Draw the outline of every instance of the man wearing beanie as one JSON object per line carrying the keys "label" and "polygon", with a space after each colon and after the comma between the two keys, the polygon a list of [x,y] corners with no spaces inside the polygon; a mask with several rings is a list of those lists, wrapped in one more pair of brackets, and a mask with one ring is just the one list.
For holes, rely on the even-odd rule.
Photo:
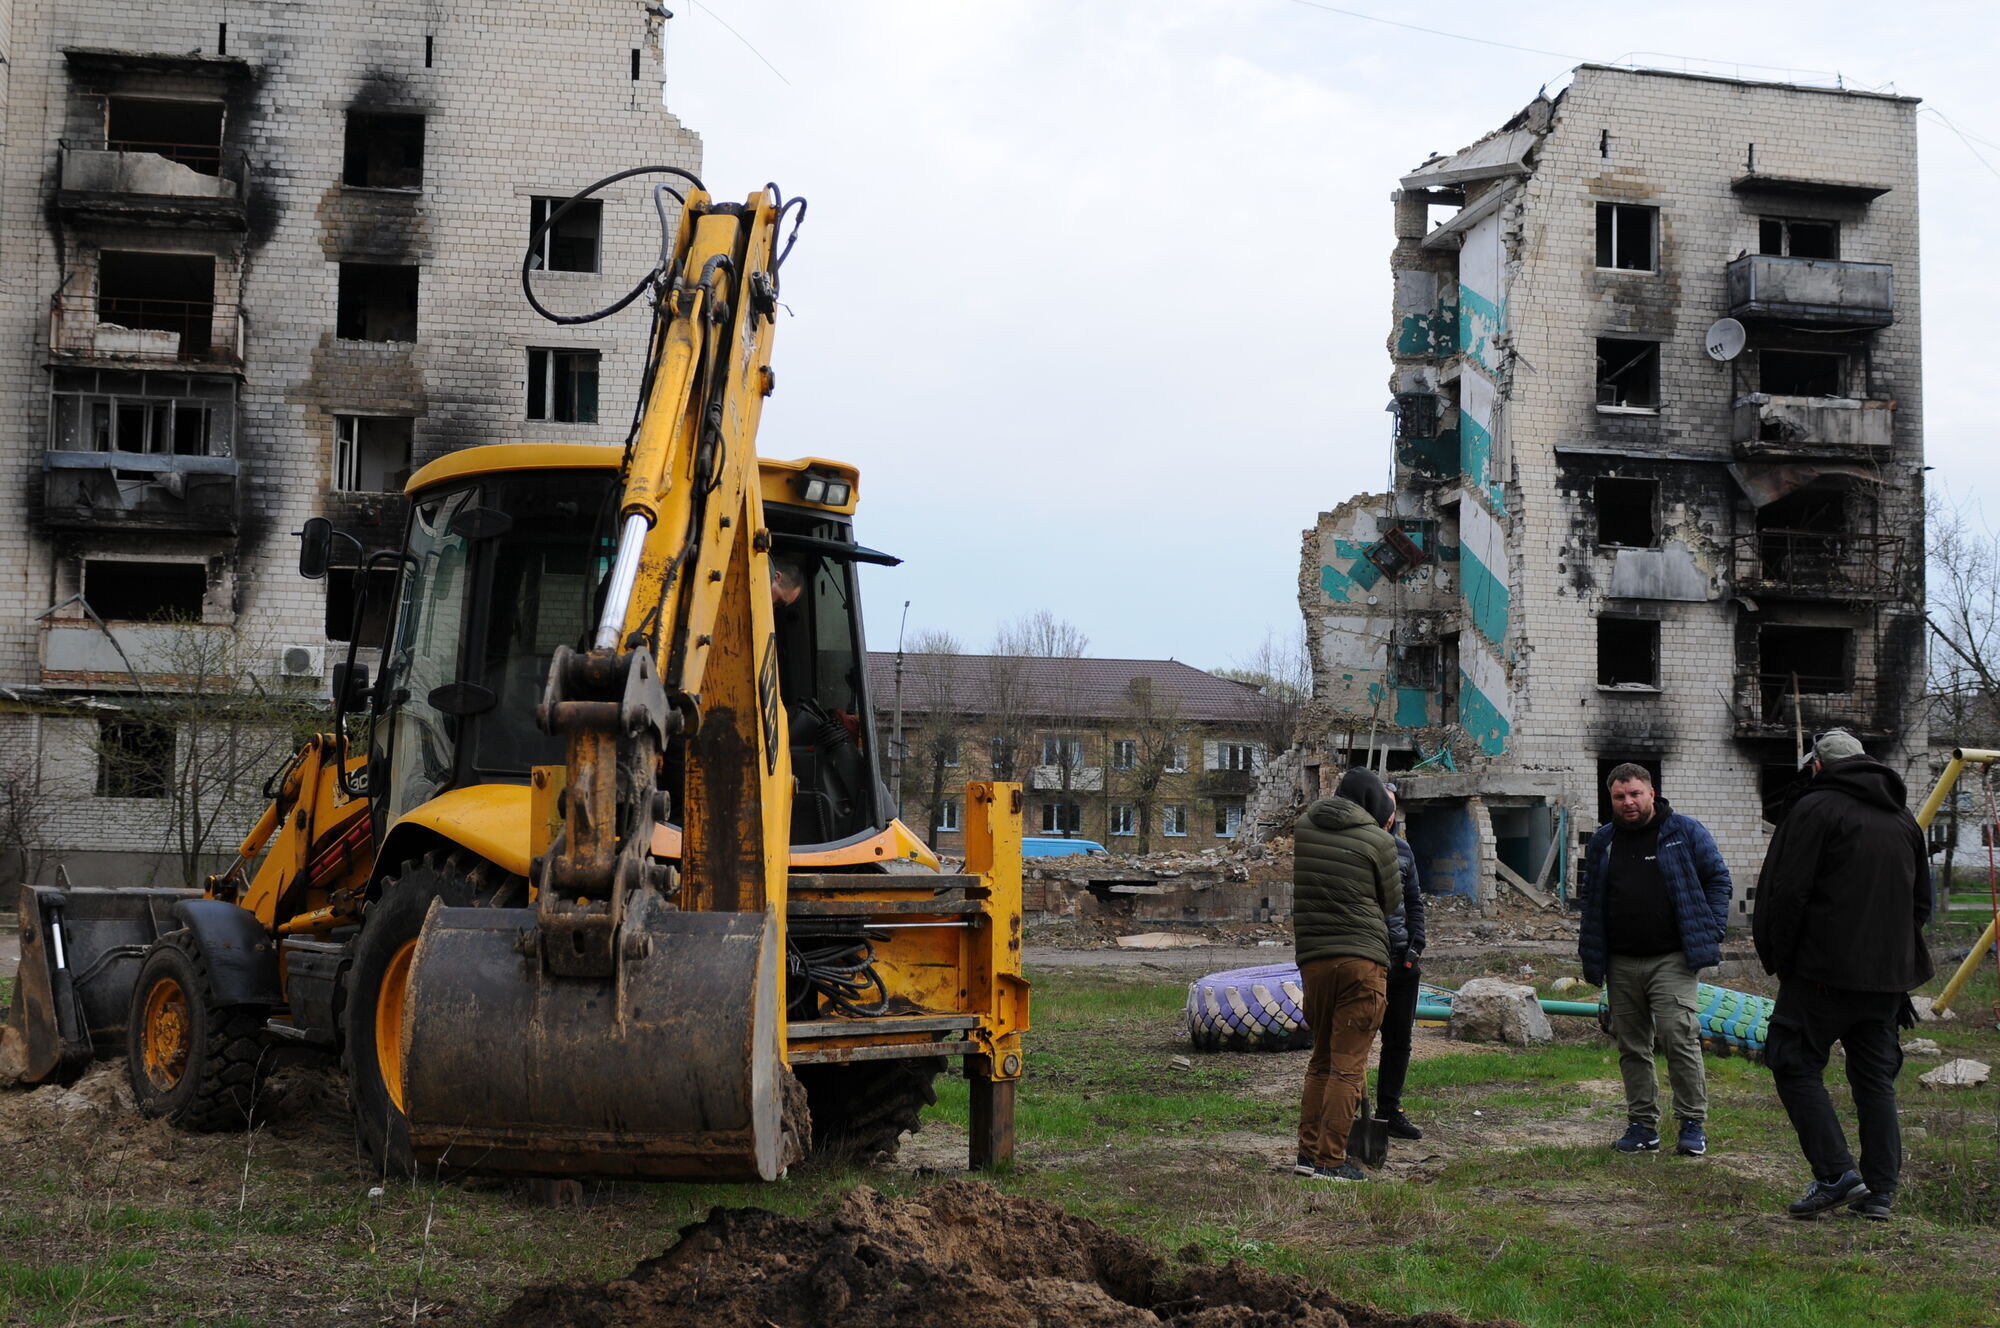
{"label": "man wearing beanie", "polygon": [[1706,1152],[1706,1084],[1696,1000],[1698,970],[1719,963],[1733,885],[1724,859],[1707,829],[1657,796],[1650,771],[1634,762],[1616,766],[1606,779],[1614,817],[1591,837],[1586,853],[1578,950],[1587,982],[1607,985],[1610,1016],[1626,1098],[1628,1127],[1612,1147],[1627,1154],[1657,1152],[1660,1147],[1656,1046],[1665,1052],[1679,1127],[1675,1152],[1696,1157]]}
{"label": "man wearing beanie", "polygon": [[[1902,1159],[1894,1084],[1903,1060],[1897,1026],[1916,1022],[1906,994],[1932,977],[1933,966],[1922,933],[1933,908],[1927,844],[1907,804],[1904,781],[1842,730],[1818,737],[1809,764],[1811,782],[1786,811],[1769,845],[1754,900],[1753,933],[1759,960],[1781,983],[1767,1038],[1765,1059],[1814,1177],[1804,1197],[1788,1206],[1791,1216],[1808,1219],[1842,1204],[1860,1216],[1885,1220],[1891,1215]],[[1822,1079],[1834,1042],[1842,1045],[1859,1127],[1862,1160],[1858,1172]]]}
{"label": "man wearing beanie", "polygon": [[1296,1172],[1319,1179],[1362,1182],[1368,1176],[1346,1156],[1346,1146],[1364,1089],[1366,1058],[1383,1014],[1389,954],[1387,919],[1402,898],[1401,873],[1394,840],[1385,828],[1395,815],[1392,800],[1379,777],[1358,766],[1344,774],[1333,796],[1313,802],[1296,823],[1293,909],[1296,953],[1304,995],[1304,1015],[1313,1037],[1302,1102]]}

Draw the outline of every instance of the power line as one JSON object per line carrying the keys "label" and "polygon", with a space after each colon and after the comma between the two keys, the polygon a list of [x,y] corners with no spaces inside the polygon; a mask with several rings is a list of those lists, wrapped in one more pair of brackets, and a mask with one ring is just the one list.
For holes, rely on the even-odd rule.
{"label": "power line", "polygon": [[[1976,160],[1991,173],[2000,179],[2000,171],[1973,145],[1974,139],[1958,128],[1948,117],[1933,107],[1926,106],[1924,109],[1932,114],[1963,143]],[[1990,148],[1997,145],[1986,143]]]}
{"label": "power line", "polygon": [[1397,21],[1321,3],[1317,0],[1291,0],[1292,3],[1361,20],[1421,33],[1493,47],[1569,60],[1584,61],[1588,58],[1566,53],[1519,45]]}
{"label": "power line", "polygon": [[761,52],[711,8],[700,0],[691,0],[694,5],[712,18],[749,50],[787,86],[792,86],[782,73]]}

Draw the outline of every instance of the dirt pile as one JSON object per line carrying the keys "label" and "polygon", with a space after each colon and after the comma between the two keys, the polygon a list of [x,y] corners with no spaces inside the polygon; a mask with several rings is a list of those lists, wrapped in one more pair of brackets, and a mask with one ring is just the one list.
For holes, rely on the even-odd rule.
{"label": "dirt pile", "polygon": [[1038,1201],[1008,1196],[984,1184],[957,1180],[907,1199],[890,1198],[864,1186],[849,1193],[833,1211],[811,1218],[790,1218],[759,1209],[715,1209],[705,1221],[682,1229],[677,1245],[605,1285],[564,1284],[531,1288],[495,1322],[497,1328],[852,1328],[1156,1328],[1468,1328],[1460,1318],[1434,1313],[1407,1319],[1338,1300],[1297,1278],[1254,1271],[1236,1260],[1220,1267],[1202,1264],[1192,1248],[1171,1265],[1144,1244]]}

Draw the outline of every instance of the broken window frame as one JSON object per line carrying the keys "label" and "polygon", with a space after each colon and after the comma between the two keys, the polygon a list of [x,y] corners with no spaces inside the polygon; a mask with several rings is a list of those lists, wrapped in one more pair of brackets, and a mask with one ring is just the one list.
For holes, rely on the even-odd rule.
{"label": "broken window frame", "polygon": [[[409,193],[420,193],[424,186],[427,117],[420,113],[373,108],[351,108],[345,113],[341,180],[346,187]],[[390,161],[386,153],[379,156],[370,153],[371,142],[356,142],[357,130],[365,127],[369,121],[382,126],[394,121],[406,132],[415,123],[414,154],[409,153],[405,143],[401,162]]]}
{"label": "broken window frame", "polygon": [[[413,468],[414,440],[414,418],[410,416],[343,412],[335,414],[335,439],[332,484],[334,492],[367,493],[399,493]],[[386,482],[386,488],[364,487],[361,482],[365,457],[363,433],[366,426],[403,425],[401,467],[379,469]]]}
{"label": "broken window frame", "polygon": [[[1856,395],[1853,391],[1852,367],[1849,354],[1839,351],[1801,350],[1790,347],[1762,347],[1757,350],[1757,370],[1758,392],[1767,396],[1790,397],[1815,400],[1828,399],[1851,399]],[[1779,365],[1789,362],[1801,369],[1800,361],[1832,361],[1833,381],[1837,390],[1830,392],[1779,391],[1766,382],[1766,370],[1772,366],[1772,357],[1778,357]]]}
{"label": "broken window frame", "polygon": [[[1759,254],[1767,256],[1800,257],[1821,261],[1840,261],[1840,222],[1831,219],[1781,216],[1759,216]],[[1827,242],[1824,246],[1809,242],[1807,248],[1825,248],[1830,252],[1795,254],[1795,231],[1799,228],[1808,228],[1814,231],[1824,231]]]}
{"label": "broken window frame", "polygon": [[[1597,407],[1598,413],[1657,415],[1661,409],[1662,344],[1654,340],[1628,337],[1600,336],[1595,339]],[[1640,371],[1644,380],[1629,378],[1635,371]],[[1649,374],[1644,368],[1650,362]]]}
{"label": "broken window frame", "polygon": [[[593,274],[601,272],[603,251],[603,205],[601,200],[592,199],[579,202],[560,218],[555,226],[542,230],[545,219],[569,200],[561,197],[536,196],[531,199],[530,238],[534,248],[530,265],[533,270]],[[580,240],[579,230],[588,228],[589,262],[578,266],[574,260],[574,247]],[[563,262],[566,244],[571,246],[569,262]]]}
{"label": "broken window frame", "polygon": [[1134,804],[1113,804],[1109,810],[1107,820],[1107,832],[1109,836],[1132,836],[1136,834],[1136,813]]}
{"label": "broken window frame", "polygon": [[[201,174],[212,176],[220,175],[227,112],[223,101],[211,98],[109,93],[103,99],[104,148],[109,152],[151,153]],[[144,107],[172,107],[189,111],[197,107],[213,116],[214,134],[203,133],[197,141],[180,141],[157,138],[160,121],[150,121]],[[145,139],[119,131],[139,127],[119,122],[128,118],[119,112],[132,109],[145,125]],[[160,120],[171,124],[171,112]]]}
{"label": "broken window frame", "polygon": [[[1659,693],[1662,689],[1662,636],[1660,620],[1601,613],[1596,617],[1596,642],[1597,686],[1600,691],[1627,693]],[[1622,652],[1633,648],[1632,641],[1642,636],[1650,658],[1649,679],[1621,679],[1620,674],[1627,671],[1622,665],[1630,661],[1607,660],[1607,647],[1616,646],[1617,642],[1606,639],[1623,635],[1631,639],[1618,649]]]}
{"label": "broken window frame", "polygon": [[[1659,210],[1658,206],[1605,201],[1596,201],[1596,266],[1599,271],[1638,275],[1653,275],[1659,272]],[[1643,222],[1647,266],[1635,266],[1618,261],[1631,244],[1630,231]]]}
{"label": "broken window frame", "polygon": [[[81,560],[80,589],[92,612],[106,622],[166,623],[203,621],[209,584],[207,563],[193,560],[100,558],[86,557]],[[126,610],[141,598],[158,601],[153,607],[137,611]]]}
{"label": "broken window frame", "polygon": [[173,725],[132,716],[106,717],[98,719],[97,764],[95,797],[128,800],[165,800],[175,783],[177,734]]}
{"label": "broken window frame", "polygon": [[1436,642],[1391,642],[1391,684],[1399,688],[1431,691],[1437,689],[1441,668],[1441,648]]}
{"label": "broken window frame", "polygon": [[234,378],[151,371],[56,369],[51,374],[48,451],[115,452],[155,455],[232,456],[237,384]]}
{"label": "broken window frame", "polygon": [[539,423],[598,424],[599,393],[602,353],[594,349],[547,347],[527,348],[527,385],[525,419]]}
{"label": "broken window frame", "polygon": [[1184,837],[1188,835],[1188,807],[1184,804],[1168,804],[1161,807],[1161,835],[1168,837]]}
{"label": "broken window frame", "polygon": [[[1593,482],[1593,496],[1597,525],[1597,547],[1602,548],[1660,548],[1662,539],[1660,504],[1660,482],[1656,479],[1625,476],[1599,476]],[[1607,537],[1607,516],[1619,511],[1637,509],[1638,503],[1629,499],[1623,502],[1608,501],[1607,485],[1635,489],[1643,486],[1649,491],[1646,499],[1647,521],[1647,538],[1643,543]]]}

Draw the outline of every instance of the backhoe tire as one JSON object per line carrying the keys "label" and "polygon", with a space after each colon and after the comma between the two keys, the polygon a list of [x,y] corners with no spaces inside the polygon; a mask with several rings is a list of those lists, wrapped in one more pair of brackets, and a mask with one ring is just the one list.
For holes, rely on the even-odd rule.
{"label": "backhoe tire", "polygon": [[415,1164],[401,1102],[400,1046],[395,1041],[401,1027],[401,1000],[414,947],[433,899],[449,907],[524,905],[528,894],[525,880],[467,852],[446,851],[406,861],[395,875],[385,879],[377,897],[367,905],[347,976],[343,1059],[348,1081],[350,1105],[359,1140],[379,1176],[386,1178],[414,1174]]}
{"label": "backhoe tire", "polygon": [[805,1088],[811,1112],[813,1158],[822,1160],[841,1159],[868,1165],[889,1161],[897,1154],[903,1132],[921,1129],[921,1110],[937,1102],[933,1080],[948,1067],[944,1057],[903,1060],[865,1061],[839,1065],[798,1066],[797,1076]]}
{"label": "backhoe tire", "polygon": [[204,958],[189,931],[168,933],[152,946],[143,961],[128,1011],[127,1063],[131,1085],[141,1112],[190,1131],[209,1132],[245,1128],[253,1119],[269,1053],[264,1033],[268,1013],[263,1006],[217,1006]]}

